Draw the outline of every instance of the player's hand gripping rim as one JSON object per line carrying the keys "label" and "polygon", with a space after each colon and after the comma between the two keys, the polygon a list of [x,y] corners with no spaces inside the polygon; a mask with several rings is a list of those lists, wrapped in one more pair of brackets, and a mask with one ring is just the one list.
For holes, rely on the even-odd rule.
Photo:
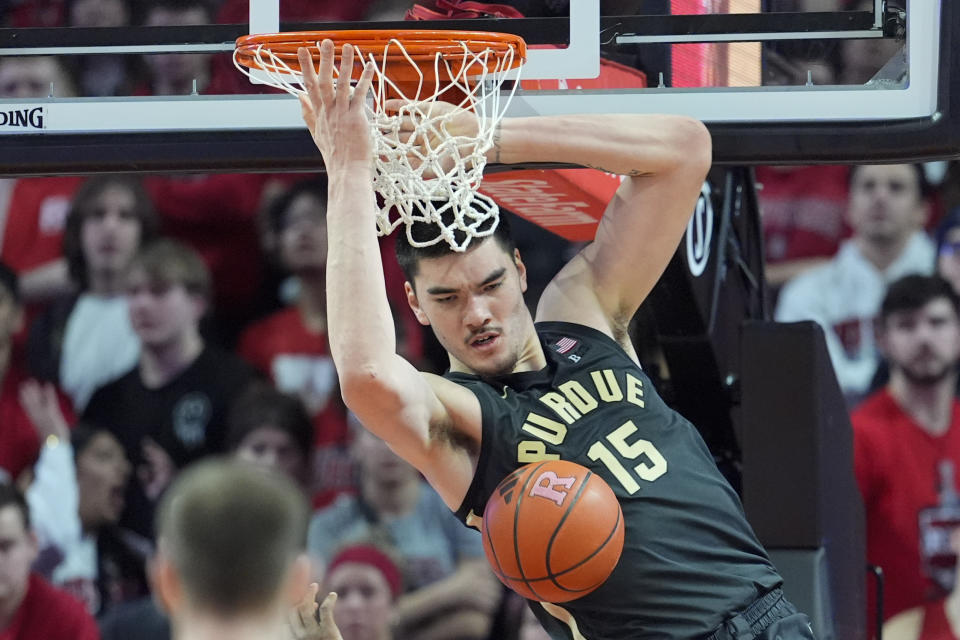
{"label": "player's hand gripping rim", "polygon": [[370,90],[374,74],[373,62],[367,62],[355,89],[351,88],[350,80],[354,63],[355,49],[347,43],[342,48],[340,69],[338,75],[341,81],[334,83],[334,68],[335,48],[333,42],[328,39],[321,42],[319,66],[316,70],[310,50],[302,46],[297,52],[306,93],[300,96],[302,116],[316,145],[322,154],[328,173],[341,169],[351,170],[359,164],[368,170],[372,170],[372,147],[371,134],[365,110],[365,99]]}

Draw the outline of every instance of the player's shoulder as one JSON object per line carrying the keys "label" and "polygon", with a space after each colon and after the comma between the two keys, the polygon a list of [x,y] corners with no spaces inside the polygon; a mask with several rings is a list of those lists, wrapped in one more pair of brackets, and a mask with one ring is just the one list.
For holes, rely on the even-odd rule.
{"label": "player's shoulder", "polygon": [[623,357],[630,359],[623,346],[609,333],[596,327],[580,323],[554,320],[542,320],[535,323],[535,328],[549,358],[561,361],[569,361],[575,364],[582,362],[587,354],[596,358]]}

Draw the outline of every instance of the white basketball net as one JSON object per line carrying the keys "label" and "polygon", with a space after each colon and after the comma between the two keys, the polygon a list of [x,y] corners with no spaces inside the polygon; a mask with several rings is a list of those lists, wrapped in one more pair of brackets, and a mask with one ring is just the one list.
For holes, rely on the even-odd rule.
{"label": "white basketball net", "polygon": [[[501,95],[500,88],[513,64],[514,50],[510,50],[499,59],[490,48],[475,53],[461,41],[462,51],[454,62],[438,52],[434,55],[432,77],[428,78],[398,40],[389,41],[382,52],[356,52],[363,58],[374,62],[375,74],[371,101],[365,102],[373,136],[376,169],[373,187],[383,200],[377,218],[378,235],[389,235],[403,222],[411,246],[430,246],[444,239],[454,251],[465,251],[472,239],[492,234],[499,220],[499,208],[492,199],[478,192],[486,162],[486,152],[492,148],[494,133],[513,96],[519,81],[505,95]],[[255,75],[261,81],[294,95],[306,94],[301,76],[267,48],[260,46],[253,56],[263,72]],[[454,136],[447,129],[447,125],[457,111],[442,113],[434,107],[437,101],[449,102],[456,96],[456,107],[474,110],[480,129],[475,136]],[[384,73],[389,55],[398,50],[420,77],[415,93],[405,92]],[[407,116],[416,124],[420,145],[400,139],[400,123]],[[438,229],[434,237],[414,239],[411,232],[413,223],[431,223]],[[382,106],[389,97],[399,97],[406,103],[398,113],[387,113]],[[235,52],[234,61],[237,68],[252,78],[255,71],[239,63]],[[465,97],[458,96],[452,89],[459,90]],[[431,85],[437,88],[429,93]]]}

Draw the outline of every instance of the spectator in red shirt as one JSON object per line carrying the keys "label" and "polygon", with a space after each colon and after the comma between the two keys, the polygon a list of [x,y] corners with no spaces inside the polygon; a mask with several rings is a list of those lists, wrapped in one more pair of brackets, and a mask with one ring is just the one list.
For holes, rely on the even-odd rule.
{"label": "spectator in red shirt", "polygon": [[[960,640],[960,582],[956,578],[956,573],[960,568],[959,563],[954,569],[954,587],[950,593],[942,599],[934,600],[902,612],[884,623],[882,637],[886,640]],[[949,538],[951,551],[955,554],[960,550],[960,529],[954,529]]]}
{"label": "spectator in red shirt", "polygon": [[12,485],[0,483],[0,640],[99,640],[99,632],[93,619],[78,600],[52,586],[41,577],[31,572],[31,566],[37,555],[37,541],[30,528],[29,510],[23,497]]}
{"label": "spectator in red shirt", "polygon": [[[20,275],[22,295],[27,303],[42,302],[69,290],[70,286],[66,263],[61,257],[61,243],[70,198],[82,178],[57,176],[45,178],[0,179],[0,259]],[[75,95],[75,85],[69,74],[56,56],[14,57],[0,58],[0,98],[45,98],[51,94],[57,97],[71,97]]]}
{"label": "spectator in red shirt", "polygon": [[805,270],[824,263],[836,254],[842,240],[851,233],[845,219],[848,198],[849,168],[844,166],[763,167],[756,167],[756,176],[759,187],[758,199],[761,210],[766,256],[766,277],[769,284],[778,287]]}
{"label": "spectator in red shirt", "polygon": [[[21,404],[19,396],[21,385],[28,379],[24,364],[15,354],[13,337],[22,324],[24,315],[19,292],[17,275],[7,266],[0,262],[0,481],[18,479],[23,472],[28,470],[36,460],[40,449],[40,443],[29,417]],[[67,402],[60,397],[61,409],[67,416],[67,420],[72,422],[73,413]]]}
{"label": "spectator in red shirt", "polygon": [[309,486],[317,506],[328,504],[339,492],[354,490],[352,467],[347,449],[346,410],[341,401],[336,373],[327,342],[325,285],[326,269],[326,182],[322,178],[297,183],[274,203],[267,216],[267,244],[274,252],[282,267],[296,277],[289,283],[294,290],[293,304],[270,315],[246,329],[241,336],[238,349],[240,355],[272,380],[279,390],[296,395],[303,401],[314,424],[313,478]]}
{"label": "spectator in red shirt", "polygon": [[[885,387],[867,398],[852,414],[855,472],[865,505],[868,562],[881,567],[886,577],[884,612],[886,618],[946,594],[953,585],[953,553],[947,544],[949,529],[960,523],[960,501],[955,473],[960,467],[960,405],[954,396],[960,359],[960,300],[949,283],[938,276],[912,276],[892,282],[882,303],[878,325],[879,343],[890,365],[890,381]],[[875,620],[872,610],[867,620]]]}

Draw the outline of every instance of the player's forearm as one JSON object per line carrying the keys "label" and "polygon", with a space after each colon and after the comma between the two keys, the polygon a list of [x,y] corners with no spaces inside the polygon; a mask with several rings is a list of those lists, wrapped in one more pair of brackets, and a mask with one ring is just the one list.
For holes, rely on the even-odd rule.
{"label": "player's forearm", "polygon": [[396,343],[394,323],[387,298],[379,245],[374,230],[376,208],[369,173],[362,170],[353,172],[345,170],[330,176],[330,199],[327,216],[328,236],[327,280],[328,329],[331,352],[342,381],[349,381],[352,376],[395,357]]}
{"label": "player's forearm", "polygon": [[491,161],[509,164],[521,162],[574,163],[622,175],[634,176],[659,174],[687,164],[702,164],[703,155],[710,155],[710,137],[703,124],[696,120],[682,116],[637,114],[584,115],[505,118],[496,131],[494,147],[487,156]]}

